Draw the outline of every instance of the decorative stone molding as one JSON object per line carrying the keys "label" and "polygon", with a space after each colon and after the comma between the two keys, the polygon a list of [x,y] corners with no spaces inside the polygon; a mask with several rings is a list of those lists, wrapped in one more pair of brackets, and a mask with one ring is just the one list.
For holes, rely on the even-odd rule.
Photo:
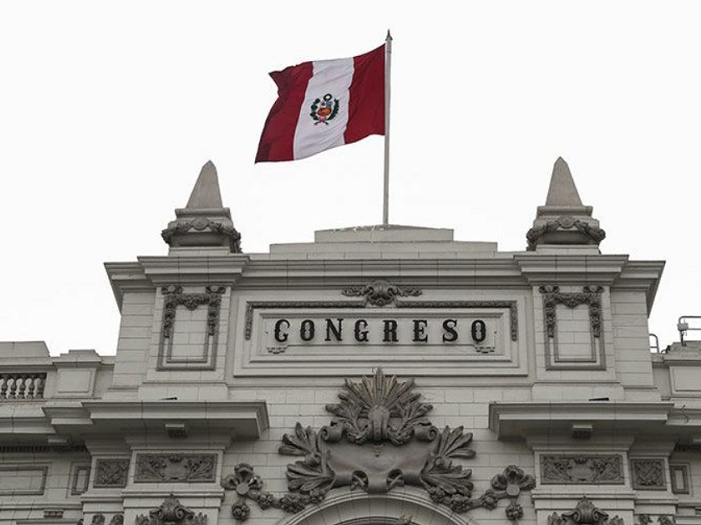
{"label": "decorative stone molding", "polygon": [[623,484],[625,480],[624,476],[622,456],[618,455],[587,456],[583,455],[540,455],[541,484]]}
{"label": "decorative stone molding", "polygon": [[676,524],[675,517],[673,516],[665,516],[663,515],[658,517],[658,522],[662,525],[674,525]]}
{"label": "decorative stone molding", "polygon": [[581,220],[576,219],[570,216],[561,216],[553,220],[548,221],[543,225],[531,228],[526,234],[528,251],[533,251],[543,238],[550,234],[560,231],[567,230],[581,234],[569,244],[588,244],[598,246],[606,237],[605,231],[597,226]]}
{"label": "decorative stone molding", "polygon": [[130,460],[122,458],[117,458],[113,459],[97,459],[95,465],[95,475],[93,483],[93,487],[98,488],[113,488],[124,487],[127,485]]}
{"label": "decorative stone molding", "polygon": [[160,483],[164,482],[177,483],[203,483],[215,481],[217,457],[215,454],[136,454],[135,483]]}
{"label": "decorative stone molding", "polygon": [[[395,308],[432,309],[457,309],[461,308],[488,309],[509,309],[510,336],[512,341],[518,341],[518,307],[516,301],[400,301],[395,299],[394,304]],[[349,301],[248,301],[246,306],[244,336],[246,340],[250,340],[252,335],[254,313],[256,309],[341,309],[362,308],[367,306],[367,302]]]}
{"label": "decorative stone molding", "polygon": [[610,518],[608,514],[594,505],[588,498],[584,497],[578,503],[575,509],[561,514],[554,513],[547,518],[547,525],[624,525],[623,520],[617,516]]}
{"label": "decorative stone molding", "polygon": [[455,460],[472,458],[476,454],[470,447],[473,435],[463,431],[463,427],[438,429],[426,417],[432,406],[420,400],[420,394],[415,392],[413,379],[401,383],[394,377],[386,377],[379,368],[375,376],[356,382],[346,379],[344,390],[339,395],[340,403],[326,405],[326,410],[333,415],[331,423],[317,431],[298,423],[293,434],[284,434],[279,454],[301,457],[296,462],[287,466],[288,492],[280,498],[262,490],[263,482],[250,465],[238,464],[233,473],[223,480],[224,489],[236,491],[240,498],[231,508],[232,516],[239,521],[245,521],[251,513],[245,499],[255,501],[262,510],[273,507],[292,513],[301,512],[307,505],[321,503],[332,488],[343,487],[363,490],[372,494],[386,494],[396,486],[407,485],[424,489],[434,502],[445,505],[458,514],[479,507],[493,510],[501,499],[510,499],[506,512],[510,520],[520,519],[524,512],[517,500],[521,492],[535,488],[535,479],[516,466],[510,466],[491,479],[491,488],[477,498],[472,497],[471,469],[465,469]]}
{"label": "decorative stone molding", "polygon": [[[546,356],[546,365],[549,369],[576,368],[588,368],[601,369],[605,368],[604,346],[602,312],[602,299],[603,287],[596,285],[587,285],[583,287],[582,292],[561,292],[558,285],[541,285],[539,289],[543,297],[543,302]],[[588,305],[591,340],[591,357],[572,359],[563,358],[560,354],[557,332],[557,305],[563,305],[569,308],[575,308],[581,305]]]}
{"label": "decorative stone molding", "polygon": [[43,514],[45,519],[62,519],[64,515],[64,510],[62,509],[45,509]]}
{"label": "decorative stone molding", "polygon": [[[215,365],[214,361],[216,353],[222,296],[227,289],[223,286],[214,285],[206,286],[204,293],[183,293],[183,288],[179,285],[162,286],[162,292],[164,300],[158,360],[158,366],[159,370],[178,369],[212,369]],[[178,306],[183,306],[192,312],[201,306],[207,306],[207,316],[205,329],[205,340],[200,358],[188,358],[185,363],[173,358],[172,352],[173,340],[173,333]]]}
{"label": "decorative stone molding", "polygon": [[395,302],[397,297],[414,297],[419,296],[423,293],[419,288],[392,284],[385,280],[376,280],[369,284],[363,285],[350,286],[342,291],[342,295],[350,297],[364,297],[367,304],[377,307],[383,307]]}
{"label": "decorative stone molding", "polygon": [[600,337],[602,332],[601,307],[601,295],[603,291],[603,287],[599,286],[584,286],[582,292],[568,293],[560,292],[558,285],[542,285],[539,290],[543,295],[546,329],[547,335],[551,338],[555,337],[555,332],[557,323],[556,314],[556,307],[559,303],[570,308],[574,308],[580,305],[589,305],[590,324],[592,333],[595,338]]}
{"label": "decorative stone molding", "polygon": [[91,525],[104,525],[106,521],[105,515],[101,513],[98,513],[94,514],[91,521]]}
{"label": "decorative stone molding", "polygon": [[651,525],[653,521],[649,514],[640,514],[638,515],[637,516],[636,525]]}
{"label": "decorative stone molding", "polygon": [[663,459],[631,458],[630,461],[632,485],[635,490],[666,490],[665,469],[665,464]]}
{"label": "decorative stone molding", "polygon": [[87,491],[89,487],[90,465],[77,465],[72,474],[71,490],[71,495],[80,495]]}
{"label": "decorative stone molding", "polygon": [[148,516],[142,515],[137,516],[135,521],[136,525],[206,525],[207,521],[207,517],[200,513],[196,515],[193,511],[182,506],[179,501],[171,493],[157,509],[150,511]]}
{"label": "decorative stone molding", "polygon": [[670,481],[672,492],[675,494],[691,494],[690,485],[691,485],[690,480],[689,471],[690,469],[688,464],[670,464]]}
{"label": "decorative stone molding", "polygon": [[161,235],[164,241],[171,246],[178,246],[172,242],[176,236],[181,236],[193,232],[210,232],[218,234],[227,240],[228,245],[232,253],[242,253],[241,242],[241,235],[233,226],[217,220],[213,220],[205,217],[198,217],[192,220],[175,221],[169,225],[166,229],[162,230]]}
{"label": "decorative stone molding", "polygon": [[115,514],[111,519],[109,523],[109,525],[123,525],[124,523],[124,515],[122,514]]}

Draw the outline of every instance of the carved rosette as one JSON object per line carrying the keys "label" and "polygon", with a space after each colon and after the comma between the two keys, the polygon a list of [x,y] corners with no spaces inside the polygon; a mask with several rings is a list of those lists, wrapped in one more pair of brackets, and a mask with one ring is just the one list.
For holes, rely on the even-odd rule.
{"label": "carved rosette", "polygon": [[242,463],[235,467],[234,473],[223,480],[224,489],[235,490],[240,498],[231,508],[232,516],[241,522],[249,518],[250,512],[245,500],[255,501],[262,510],[273,507],[293,513],[303,510],[307,505],[320,503],[332,488],[348,487],[374,494],[384,494],[397,486],[406,485],[418,487],[426,491],[434,502],[448,506],[455,512],[462,513],[478,507],[494,510],[502,498],[510,500],[505,510],[508,518],[514,522],[523,516],[523,509],[517,501],[521,492],[535,488],[535,479],[516,466],[510,466],[491,480],[491,488],[477,498],[472,498],[473,488],[470,471],[457,462],[473,458],[475,453],[470,447],[473,436],[461,427],[438,430],[427,417],[433,406],[420,400],[420,394],[414,392],[414,381],[399,382],[395,377],[386,377],[379,368],[375,375],[357,382],[346,379],[344,390],[339,394],[340,403],[327,405],[325,409],[333,415],[331,422],[317,431],[298,423],[293,433],[284,435],[279,450],[280,454],[298,457],[297,461],[287,466],[288,493],[280,498],[262,490],[263,483],[250,466]]}
{"label": "carved rosette", "polygon": [[181,505],[178,499],[172,494],[164,500],[160,507],[149,512],[149,516],[139,515],[136,519],[136,525],[206,525],[208,519],[201,513],[195,514],[192,510],[188,509]]}
{"label": "carved rosette", "polygon": [[367,304],[378,307],[383,307],[395,302],[397,297],[419,296],[423,293],[419,288],[392,284],[384,280],[377,280],[369,284],[352,286],[343,290],[342,295],[350,297],[364,297]]}

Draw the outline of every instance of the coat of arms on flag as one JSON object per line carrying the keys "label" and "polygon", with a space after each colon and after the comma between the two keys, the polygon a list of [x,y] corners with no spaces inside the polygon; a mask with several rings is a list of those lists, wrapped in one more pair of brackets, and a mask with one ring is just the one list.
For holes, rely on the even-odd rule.
{"label": "coat of arms on flag", "polygon": [[328,121],[334,119],[338,113],[339,109],[339,100],[334,98],[332,94],[326,94],[322,99],[318,98],[313,101],[311,108],[311,118],[315,120],[315,125],[320,124],[324,124],[328,125]]}

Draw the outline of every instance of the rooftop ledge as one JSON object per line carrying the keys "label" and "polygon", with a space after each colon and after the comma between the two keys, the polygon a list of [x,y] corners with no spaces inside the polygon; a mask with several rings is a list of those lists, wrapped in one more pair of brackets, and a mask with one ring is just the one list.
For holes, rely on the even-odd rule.
{"label": "rooftop ledge", "polygon": [[265,401],[107,401],[95,400],[91,401],[49,401],[31,411],[26,411],[26,417],[14,412],[0,415],[0,442],[16,438],[20,435],[32,436],[36,439],[58,435],[79,443],[87,436],[102,436],[114,433],[167,432],[167,424],[186,422],[187,431],[228,434],[240,439],[257,439],[270,425]]}
{"label": "rooftop ledge", "polygon": [[568,432],[573,423],[585,422],[593,424],[594,431],[634,431],[644,429],[648,431],[655,427],[661,429],[668,424],[674,411],[675,403],[667,402],[594,401],[582,401],[542,402],[535,401],[531,402],[494,402],[489,404],[489,428],[501,438],[516,438],[553,431]]}
{"label": "rooftop ledge", "polygon": [[274,244],[270,246],[270,256],[303,256],[307,254],[333,254],[342,258],[344,254],[392,253],[396,257],[415,257],[420,253],[453,253],[473,257],[477,255],[491,257],[497,253],[497,243],[489,242],[463,242],[454,240],[454,233],[453,229],[397,225],[370,225],[336,229],[320,230],[315,232],[314,243]]}

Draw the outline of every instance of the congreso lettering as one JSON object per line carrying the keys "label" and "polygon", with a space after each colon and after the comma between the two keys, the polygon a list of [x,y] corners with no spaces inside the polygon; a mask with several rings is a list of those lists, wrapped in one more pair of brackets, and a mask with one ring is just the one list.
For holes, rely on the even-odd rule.
{"label": "congreso lettering", "polygon": [[[368,319],[325,318],[321,321],[310,319],[296,321],[285,318],[275,320],[273,334],[275,342],[284,343],[289,341],[291,334],[295,334],[302,342],[310,342],[320,339],[326,342],[342,342],[348,338],[359,343],[381,342],[386,343],[399,343],[402,334],[408,334],[409,340],[414,343],[429,343],[431,335],[428,324],[435,321],[426,319],[410,319],[406,320],[388,319],[383,319],[378,323],[371,325]],[[447,343],[455,343],[465,337],[469,337],[469,341],[475,343],[481,343],[487,338],[487,326],[484,320],[480,319],[473,320],[466,329],[467,335],[460,334],[463,328],[457,318],[440,319],[440,342]]]}

